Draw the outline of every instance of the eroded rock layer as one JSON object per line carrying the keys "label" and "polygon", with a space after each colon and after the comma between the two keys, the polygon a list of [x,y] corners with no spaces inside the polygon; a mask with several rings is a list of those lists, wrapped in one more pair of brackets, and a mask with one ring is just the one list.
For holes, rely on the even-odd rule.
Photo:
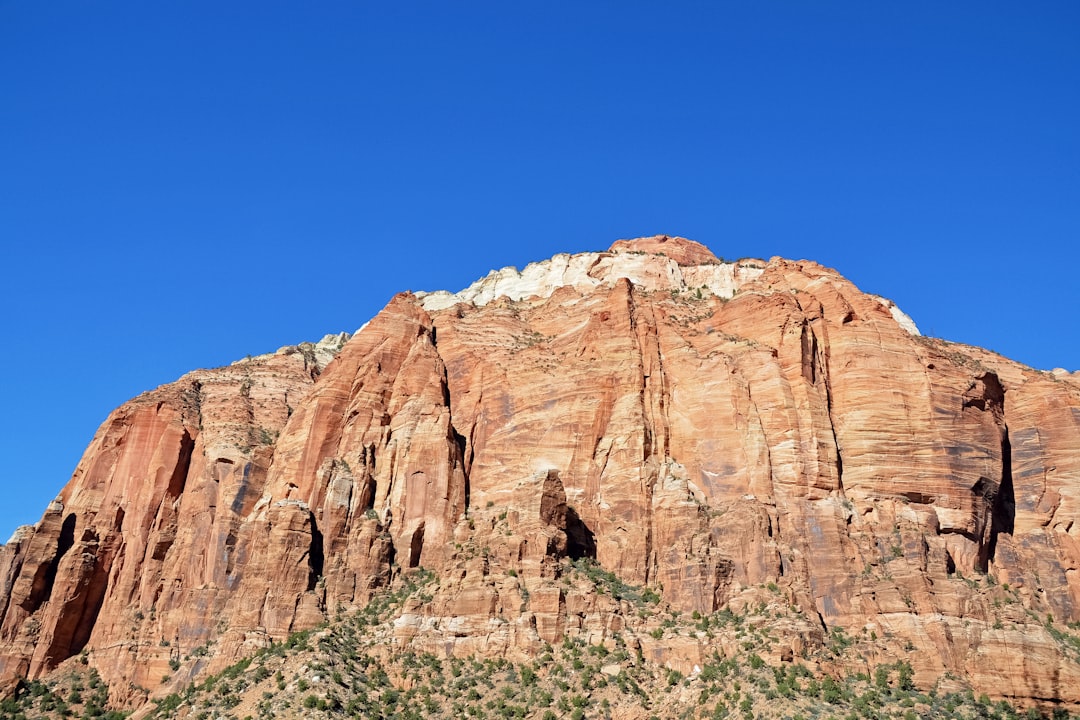
{"label": "eroded rock layer", "polygon": [[459,294],[399,295],[359,333],[191,375],[123,405],[101,427],[71,480],[37,525],[20,531],[0,553],[0,672],[6,679],[41,676],[80,652],[101,671],[118,698],[136,700],[178,665],[174,684],[364,603],[403,568],[425,567],[439,578],[438,591],[398,619],[398,640],[446,653],[529,654],[569,633],[600,641],[614,632],[635,632],[643,655],[688,671],[710,646],[706,636],[656,639],[616,599],[567,587],[558,581],[568,559],[590,557],[622,581],[655,592],[670,609],[703,615],[755,602],[767,586],[797,613],[777,662],[823,642],[833,628],[873,634],[876,649],[858,659],[865,667],[906,658],[927,686],[949,671],[990,696],[1080,707],[1077,628],[1080,606],[1080,383],[1074,374],[1038,372],[986,351],[921,337],[912,322],[887,300],[862,293],[836,272],[807,261],[721,261],[702,246],[676,237],[619,241],[608,252],[556,257],[525,269],[496,271]]}

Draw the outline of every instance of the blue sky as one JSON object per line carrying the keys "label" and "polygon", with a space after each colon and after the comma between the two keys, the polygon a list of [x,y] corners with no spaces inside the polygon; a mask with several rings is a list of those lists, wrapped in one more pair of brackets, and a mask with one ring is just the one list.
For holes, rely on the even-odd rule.
{"label": "blue sky", "polygon": [[1073,2],[829,2],[545,3],[0,2],[0,219],[4,413],[0,413],[0,536],[36,519],[69,476],[99,423],[124,400],[185,373],[361,325],[399,289],[458,289],[495,267],[524,264],[560,252],[605,249],[614,239],[667,232],[700,240],[722,256],[811,258],[840,270],[863,289],[892,298],[929,334],[984,346],[1036,367],[1080,369],[1076,316],[1080,306],[1080,4]]}

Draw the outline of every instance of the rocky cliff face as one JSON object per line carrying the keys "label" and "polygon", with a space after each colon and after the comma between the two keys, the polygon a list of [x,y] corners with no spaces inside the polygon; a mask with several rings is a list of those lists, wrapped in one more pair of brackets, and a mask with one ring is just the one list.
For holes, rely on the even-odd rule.
{"label": "rocky cliff face", "polygon": [[[566,582],[569,560],[590,558],[621,582],[658,595],[664,608],[706,617],[723,609],[783,608],[773,663],[799,656],[828,672],[908,660],[920,685],[931,686],[947,673],[991,696],[1080,707],[1080,624],[1080,566],[1080,383],[1075,375],[1038,372],[983,350],[920,336],[914,324],[889,301],[862,293],[836,272],[807,261],[721,261],[701,245],[674,237],[619,241],[608,252],[559,256],[523,269],[496,271],[460,293],[401,294],[358,333],[187,376],[121,406],[102,426],[71,480],[35,527],[21,530],[0,553],[0,675],[38,677],[78,654],[100,671],[117,699],[135,702],[175,667],[168,689],[285,636],[362,605],[404,568],[433,570],[439,587],[396,619],[395,641],[446,654],[530,655],[570,634],[594,642],[628,634],[643,657],[689,672],[720,643],[710,634],[664,636],[658,614],[632,611],[624,599]],[[840,630],[865,639],[858,654],[820,654]]]}

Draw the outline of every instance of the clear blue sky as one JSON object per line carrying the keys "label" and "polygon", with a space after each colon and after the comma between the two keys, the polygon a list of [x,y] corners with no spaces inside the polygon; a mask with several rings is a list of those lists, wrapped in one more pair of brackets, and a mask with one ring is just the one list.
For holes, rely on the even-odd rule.
{"label": "clear blue sky", "polygon": [[363,324],[399,289],[458,289],[495,267],[524,264],[563,251],[603,249],[619,238],[668,232],[698,239],[723,256],[811,258],[838,269],[862,288],[894,299],[929,334],[986,346],[1036,367],[1080,369],[1080,281],[1080,2],[722,2],[662,3],[73,2],[0,0],[0,221],[4,407],[0,417],[0,542],[19,524],[35,521],[69,476],[99,423],[124,400],[185,373]]}

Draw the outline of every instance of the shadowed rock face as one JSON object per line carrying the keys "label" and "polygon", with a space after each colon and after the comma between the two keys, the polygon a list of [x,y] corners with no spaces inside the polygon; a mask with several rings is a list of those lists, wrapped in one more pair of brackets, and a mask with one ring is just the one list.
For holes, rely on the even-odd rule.
{"label": "shadowed rock face", "polygon": [[[1071,375],[1040,373],[983,350],[919,336],[913,323],[888,301],[862,293],[835,272],[810,262],[722,262],[697,242],[663,237],[618,242],[607,253],[587,253],[494,273],[458,294],[399,295],[356,336],[195,373],[124,404],[105,421],[68,485],[34,528],[22,529],[0,553],[0,674],[37,677],[84,650],[121,699],[130,684],[157,687],[171,660],[213,640],[207,663],[183,668],[177,682],[360,604],[402,568],[424,566],[440,577],[439,591],[399,621],[399,638],[453,653],[528,653],[571,632],[601,638],[621,621],[611,600],[568,592],[557,583],[562,558],[590,557],[628,583],[652,588],[676,610],[705,613],[749,602],[762,584],[775,584],[808,619],[803,635],[839,627],[881,635],[880,656],[863,659],[871,665],[905,655],[925,684],[950,669],[990,695],[1080,703],[1080,668],[1042,621],[1049,612],[1058,624],[1080,620],[1080,381]],[[643,651],[671,663],[698,650],[645,642]],[[996,608],[978,588],[1008,582],[1016,604]]]}

